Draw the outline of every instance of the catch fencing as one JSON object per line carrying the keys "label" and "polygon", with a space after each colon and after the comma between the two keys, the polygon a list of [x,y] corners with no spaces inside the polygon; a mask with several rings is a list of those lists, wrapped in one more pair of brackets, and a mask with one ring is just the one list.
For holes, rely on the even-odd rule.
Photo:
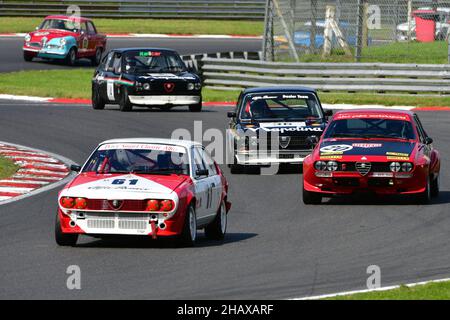
{"label": "catch fencing", "polygon": [[65,14],[68,6],[75,5],[80,7],[83,16],[90,17],[117,18],[174,18],[207,19],[248,20],[263,20],[264,16],[264,6],[265,0],[151,0],[81,0],[73,1],[69,0],[17,1],[6,1],[0,1],[0,16],[36,16],[40,17],[52,14]]}
{"label": "catch fencing", "polygon": [[369,92],[380,93],[395,92],[393,93],[450,94],[450,65],[425,65],[403,64],[365,63],[289,63],[256,61],[236,59],[203,58],[202,63],[202,71],[204,82],[206,86],[224,90],[231,89],[262,86],[278,86],[299,85],[311,87],[321,91]]}

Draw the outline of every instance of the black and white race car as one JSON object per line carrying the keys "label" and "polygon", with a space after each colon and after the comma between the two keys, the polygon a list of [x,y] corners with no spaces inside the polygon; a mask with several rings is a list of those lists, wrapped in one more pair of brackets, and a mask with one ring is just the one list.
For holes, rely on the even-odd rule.
{"label": "black and white race car", "polygon": [[174,106],[189,106],[189,110],[193,112],[200,112],[202,107],[202,100],[201,91],[202,85],[199,76],[189,71],[180,56],[174,50],[153,48],[127,48],[111,50],[104,58],[95,72],[92,81],[92,105],[94,109],[104,109],[105,104],[118,104],[121,111],[131,111],[133,106],[158,107],[164,110],[168,110]]}
{"label": "black and white race car", "polygon": [[302,163],[305,157],[310,154],[323,132],[327,122],[327,117],[332,114],[330,110],[324,111],[315,90],[308,88],[296,86],[292,87],[268,87],[247,89],[241,93],[235,111],[227,113],[231,119],[227,135],[228,162],[232,173],[239,173],[247,166],[260,166],[285,163],[289,164]]}

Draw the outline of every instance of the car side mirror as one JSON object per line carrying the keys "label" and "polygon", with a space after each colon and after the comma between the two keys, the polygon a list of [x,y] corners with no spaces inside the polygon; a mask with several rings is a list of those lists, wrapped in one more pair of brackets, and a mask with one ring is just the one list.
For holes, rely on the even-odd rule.
{"label": "car side mirror", "polygon": [[39,30],[39,29],[38,25],[36,28],[35,26],[35,30]]}
{"label": "car side mirror", "polygon": [[71,171],[80,172],[81,170],[81,166],[77,165],[71,165],[70,168]]}
{"label": "car side mirror", "polygon": [[209,170],[207,169],[198,169],[200,170],[196,170],[196,176],[208,176],[209,172]]}
{"label": "car side mirror", "polygon": [[319,138],[317,136],[313,135],[314,136],[310,136],[306,139],[307,143],[313,147],[315,147],[319,141]]}
{"label": "car side mirror", "polygon": [[228,118],[236,118],[236,112],[232,111],[233,112],[228,112],[227,114]]}
{"label": "car side mirror", "polygon": [[332,116],[333,115],[333,111],[329,109],[326,109],[324,112],[325,116],[328,117]]}
{"label": "car side mirror", "polygon": [[430,137],[426,137],[424,143],[427,145],[429,145],[433,143],[433,139]]}

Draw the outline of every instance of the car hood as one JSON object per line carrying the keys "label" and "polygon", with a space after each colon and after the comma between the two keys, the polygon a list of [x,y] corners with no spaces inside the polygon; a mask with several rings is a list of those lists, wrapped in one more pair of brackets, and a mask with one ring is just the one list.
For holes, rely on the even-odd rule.
{"label": "car hood", "polygon": [[415,142],[408,141],[388,140],[374,139],[376,140],[360,139],[331,139],[322,141],[319,147],[319,151],[321,156],[333,155],[340,156],[385,156],[389,158],[393,157],[408,158],[411,156],[415,146]]}
{"label": "car hood", "polygon": [[70,36],[76,37],[77,35],[78,34],[70,31],[62,30],[38,30],[36,31],[28,33],[31,37],[31,41],[35,41],[34,42],[38,41],[40,42],[44,36],[47,40],[47,41],[52,39],[55,38],[59,38],[63,37]]}
{"label": "car hood", "polygon": [[169,195],[190,177],[183,175],[152,175],[130,174],[107,174],[81,173],[61,192],[60,197],[64,196],[75,197],[83,197],[91,199],[105,199],[112,200],[116,199],[120,200],[127,199],[140,200],[155,196]]}

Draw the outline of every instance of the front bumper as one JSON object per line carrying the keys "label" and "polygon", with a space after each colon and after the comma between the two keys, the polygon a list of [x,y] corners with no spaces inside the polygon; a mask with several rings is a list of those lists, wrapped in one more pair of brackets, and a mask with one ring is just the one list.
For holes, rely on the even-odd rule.
{"label": "front bumper", "polygon": [[270,152],[255,152],[251,153],[247,152],[239,152],[235,155],[236,163],[242,165],[259,165],[282,164],[300,164],[304,162],[305,157],[311,153],[311,149],[306,151],[292,152],[288,151]]}
{"label": "front bumper", "polygon": [[41,48],[24,46],[23,49],[24,51],[31,52],[35,53],[37,57],[51,59],[63,59],[67,56],[67,51],[64,47],[63,49],[57,48]]}
{"label": "front bumper", "polygon": [[166,104],[175,105],[187,105],[198,104],[201,100],[201,96],[197,95],[148,95],[144,96],[138,95],[129,95],[129,99],[132,104],[139,105],[146,105],[150,106],[155,105],[168,105]]}
{"label": "front bumper", "polygon": [[361,176],[358,172],[353,173],[333,172],[331,177],[318,177],[312,172],[305,175],[304,180],[304,187],[307,191],[320,193],[324,195],[332,195],[360,193],[373,193],[383,195],[408,194],[417,194],[425,191],[426,185],[426,177],[421,172],[403,173],[370,173],[366,176]]}

